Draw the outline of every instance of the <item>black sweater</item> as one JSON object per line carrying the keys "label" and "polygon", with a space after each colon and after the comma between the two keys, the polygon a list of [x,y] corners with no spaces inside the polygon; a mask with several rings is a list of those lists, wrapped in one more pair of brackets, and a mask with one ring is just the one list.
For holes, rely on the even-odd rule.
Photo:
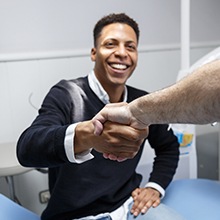
{"label": "black sweater", "polygon": [[[105,106],[91,89],[88,83],[88,77],[68,81],[63,80],[53,87],[51,89],[45,98],[41,107],[38,115],[30,127],[25,130],[20,137],[17,146],[17,153],[19,161],[23,166],[34,167],[49,167],[49,187],[51,195],[48,205],[42,215],[42,219],[66,220],[113,211],[123,204],[131,195],[132,191],[139,186],[142,178],[141,175],[135,172],[136,168],[141,156],[144,143],[137,155],[133,158],[120,163],[113,161],[104,159],[102,155],[94,150],[91,151],[95,158],[81,164],[70,163],[67,158],[64,148],[64,141],[66,129],[70,124],[81,121],[89,120]],[[168,125],[150,125],[148,140],[151,146],[155,151],[156,155],[149,181],[154,182],[158,184],[165,189],[171,181],[175,172],[178,163],[179,155],[179,145],[176,138],[173,134],[172,130],[167,131]],[[128,102],[146,94],[146,92],[127,86],[128,90]]]}

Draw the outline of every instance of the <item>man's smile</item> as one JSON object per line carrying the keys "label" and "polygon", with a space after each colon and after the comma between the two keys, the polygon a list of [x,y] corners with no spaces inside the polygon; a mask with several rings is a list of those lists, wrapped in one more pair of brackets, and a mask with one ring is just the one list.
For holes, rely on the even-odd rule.
{"label": "man's smile", "polygon": [[129,66],[125,64],[115,63],[109,63],[109,64],[113,69],[122,70],[126,70]]}

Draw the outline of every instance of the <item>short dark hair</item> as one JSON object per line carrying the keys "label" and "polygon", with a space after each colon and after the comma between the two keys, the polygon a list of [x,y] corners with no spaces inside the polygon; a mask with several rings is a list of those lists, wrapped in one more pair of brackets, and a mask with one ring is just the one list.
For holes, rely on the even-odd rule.
{"label": "short dark hair", "polygon": [[93,35],[94,45],[96,48],[97,44],[97,39],[101,34],[102,29],[106,26],[110,24],[117,23],[121,23],[129,25],[134,31],[136,35],[137,39],[138,42],[139,38],[139,33],[140,33],[138,25],[136,21],[128,16],[124,13],[121,13],[117,14],[113,13],[106,16],[105,16],[98,21],[95,26],[93,30]]}

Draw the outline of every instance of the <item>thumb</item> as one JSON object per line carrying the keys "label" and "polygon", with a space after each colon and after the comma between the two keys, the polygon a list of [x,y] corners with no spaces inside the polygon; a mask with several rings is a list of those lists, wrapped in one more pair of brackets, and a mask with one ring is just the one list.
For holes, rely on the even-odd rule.
{"label": "thumb", "polygon": [[101,134],[103,130],[103,125],[99,120],[94,118],[93,120],[92,118],[92,122],[94,126],[94,134],[97,136],[101,135]]}

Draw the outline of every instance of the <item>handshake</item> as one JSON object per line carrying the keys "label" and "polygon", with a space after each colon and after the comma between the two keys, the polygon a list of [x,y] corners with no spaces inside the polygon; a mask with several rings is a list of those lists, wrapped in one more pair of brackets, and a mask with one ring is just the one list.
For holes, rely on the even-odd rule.
{"label": "handshake", "polygon": [[112,129],[111,135],[112,133],[111,142],[113,143],[111,147],[102,151],[103,155],[106,159],[115,160],[121,162],[127,159],[131,159],[136,155],[139,150],[140,146],[148,135],[148,126],[137,119],[132,113],[129,104],[125,103],[115,103],[113,104],[107,104],[92,120],[94,127],[94,135],[99,136],[107,129]]}

